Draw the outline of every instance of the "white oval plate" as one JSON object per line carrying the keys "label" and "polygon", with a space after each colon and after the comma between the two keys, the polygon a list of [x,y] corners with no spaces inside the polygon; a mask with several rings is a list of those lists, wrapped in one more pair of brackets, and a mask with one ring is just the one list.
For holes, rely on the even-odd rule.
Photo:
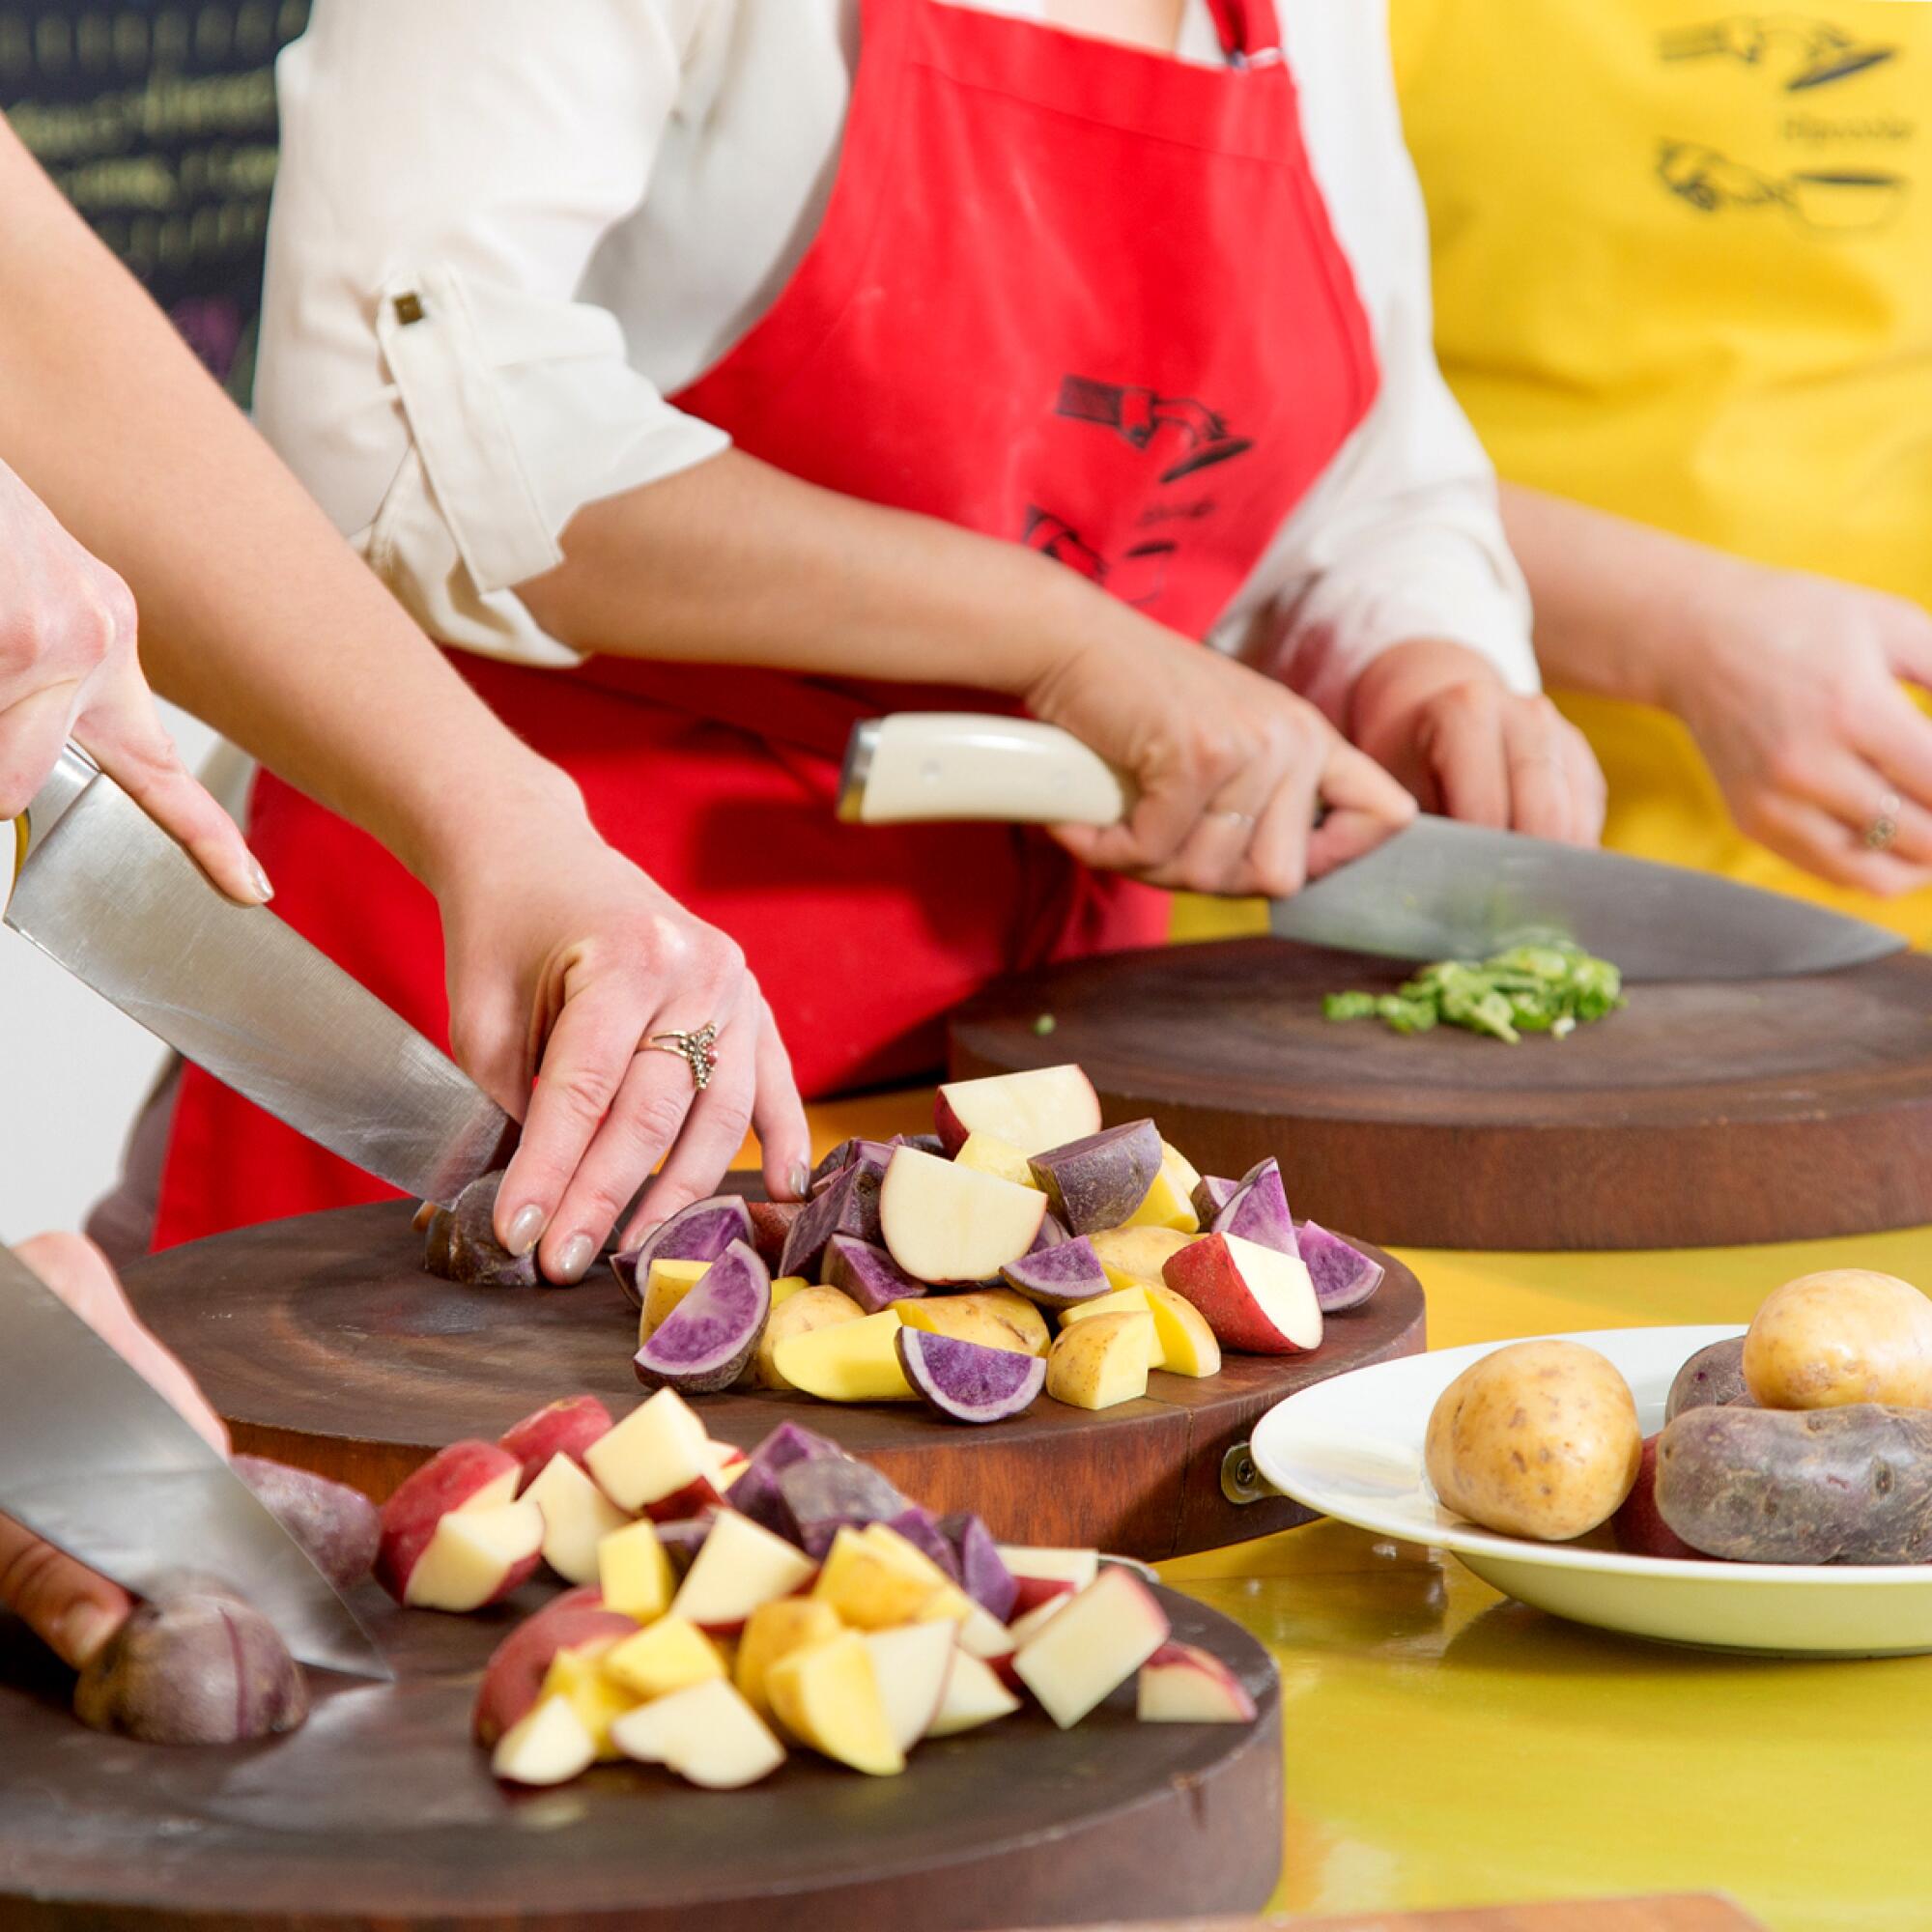
{"label": "white oval plate", "polygon": [[[1355,1369],[1290,1397],[1264,1416],[1251,1438],[1255,1463],[1270,1483],[1309,1508],[1372,1532],[1452,1550],[1478,1577],[1528,1605],[1584,1624],[1664,1641],[1730,1650],[1850,1657],[1932,1652],[1932,1566],[1797,1566],[1704,1562],[1628,1555],[1605,1546],[1606,1531],[1580,1543],[1543,1545],[1481,1529],[1440,1507],[1423,1472],[1424,1435],[1435,1398],[1463,1369],[1503,1344],[1481,1344]],[[1691,1352],[1744,1331],[1736,1325],[1606,1330],[1563,1336],[1601,1351],[1623,1373],[1633,1389],[1645,1435],[1660,1429],[1670,1382]]]}

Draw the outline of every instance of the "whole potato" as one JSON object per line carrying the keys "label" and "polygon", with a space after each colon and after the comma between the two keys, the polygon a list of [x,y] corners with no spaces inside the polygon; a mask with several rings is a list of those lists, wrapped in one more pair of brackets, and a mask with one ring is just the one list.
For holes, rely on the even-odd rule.
{"label": "whole potato", "polygon": [[1467,1369],[1444,1390],[1430,1417],[1424,1457],[1430,1479],[1443,1505],[1486,1528],[1543,1541],[1564,1541],[1582,1535],[1613,1516],[1637,1479],[1644,1446],[1634,1398],[1622,1376],[1605,1356],[1577,1343],[1550,1340],[1518,1343],[1497,1350]]}
{"label": "whole potato", "polygon": [[214,1584],[185,1579],[137,1605],[122,1628],[86,1665],[74,1688],[74,1712],[88,1726],[163,1745],[233,1744],[292,1730],[307,1718],[308,1698],[305,1678],[272,1625],[252,1606]]}
{"label": "whole potato", "polygon": [[310,1472],[256,1456],[235,1455],[231,1466],[338,1590],[346,1590],[369,1577],[381,1540],[381,1515],[373,1502],[359,1491]]}
{"label": "whole potato", "polygon": [[1743,1378],[1753,1400],[1768,1408],[1805,1409],[1867,1404],[1915,1408],[1932,1407],[1932,1300],[1897,1277],[1864,1269],[1833,1269],[1802,1276],[1781,1286],[1761,1305],[1747,1336],[1743,1352]]}
{"label": "whole potato", "polygon": [[1745,1562],[1911,1564],[1932,1560],[1932,1412],[1858,1404],[1806,1412],[1728,1406],[1694,1409],[1667,1424],[1657,1444],[1656,1500],[1659,1513],[1677,1537],[1710,1555]]}
{"label": "whole potato", "polygon": [[1723,1405],[1740,1401],[1748,1404],[1752,1401],[1745,1385],[1742,1363],[1746,1337],[1741,1336],[1708,1346],[1688,1358],[1674,1378],[1666,1401],[1665,1421],[1694,1407]]}

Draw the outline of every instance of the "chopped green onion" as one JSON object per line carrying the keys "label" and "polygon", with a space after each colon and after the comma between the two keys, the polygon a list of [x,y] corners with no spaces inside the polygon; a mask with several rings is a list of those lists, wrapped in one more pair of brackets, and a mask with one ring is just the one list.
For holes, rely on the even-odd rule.
{"label": "chopped green onion", "polygon": [[1516,1044],[1523,1033],[1547,1033],[1556,1038],[1567,1037],[1578,1024],[1598,1020],[1624,1005],[1619,969],[1570,943],[1513,947],[1480,963],[1450,960],[1426,965],[1394,994],[1336,993],[1323,997],[1323,1016],[1334,1022],[1377,1017],[1397,1033],[1410,1035],[1444,1023]]}

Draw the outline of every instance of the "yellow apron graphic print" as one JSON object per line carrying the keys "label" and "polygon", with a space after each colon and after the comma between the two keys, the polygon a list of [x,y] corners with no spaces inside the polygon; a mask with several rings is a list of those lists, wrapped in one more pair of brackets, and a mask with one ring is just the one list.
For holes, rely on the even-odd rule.
{"label": "yellow apron graphic print", "polygon": [[[1867,583],[1932,606],[1932,6],[1910,0],[1821,0],[1816,8],[1742,11],[1698,0],[1394,0],[1392,14],[1406,125],[1431,209],[1438,354],[1502,475],[1761,560]],[[1610,775],[1612,845],[1822,898],[1932,940],[1932,893],[1891,906],[1822,886],[1737,835],[1688,733],[1660,714],[1600,700],[1566,700]]]}

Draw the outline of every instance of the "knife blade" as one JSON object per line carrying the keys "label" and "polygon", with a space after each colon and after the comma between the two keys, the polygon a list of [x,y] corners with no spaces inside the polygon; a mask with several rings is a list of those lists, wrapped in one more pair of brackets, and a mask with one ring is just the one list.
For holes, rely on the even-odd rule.
{"label": "knife blade", "polygon": [[17,826],[15,874],[0,919],[58,963],[215,1077],[326,1148],[412,1196],[447,1207],[468,1183],[496,1166],[515,1132],[507,1117],[442,1054],[270,910],[234,903],[216,891],[183,848],[77,749],[71,747]]}
{"label": "knife blade", "polygon": [[[1414,960],[1481,957],[1525,940],[1568,939],[1616,963],[1627,980],[1750,979],[1829,972],[1889,956],[1906,946],[1899,934],[1801,900],[1686,868],[1471,826],[1425,814],[1372,853],[1269,907],[1269,929],[1278,937],[1352,952]],[[841,820],[871,824],[953,819],[1105,824],[1131,810],[1132,785],[1070,734],[1030,721],[964,714],[900,714],[857,724],[848,747],[838,804]]]}
{"label": "knife blade", "polygon": [[4,1245],[0,1247],[0,1508],[48,1542],[138,1596],[148,1594],[166,1572],[184,1569],[211,1575],[232,1586],[272,1622],[295,1656],[307,1664],[381,1681],[393,1676],[350,1606],[221,1456],[146,1379]]}

